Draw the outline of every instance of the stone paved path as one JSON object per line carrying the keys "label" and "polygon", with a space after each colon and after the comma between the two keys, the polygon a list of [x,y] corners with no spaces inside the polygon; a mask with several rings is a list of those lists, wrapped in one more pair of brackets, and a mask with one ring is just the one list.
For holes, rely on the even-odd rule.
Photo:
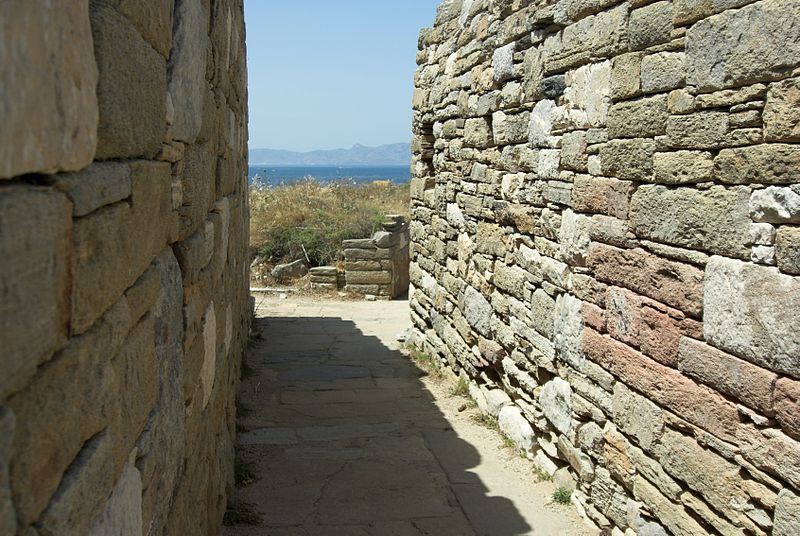
{"label": "stone paved path", "polygon": [[[242,382],[241,402],[250,412],[239,419],[239,467],[251,465],[258,478],[235,491],[231,504],[250,503],[263,519],[261,525],[226,527],[224,535],[455,535],[570,535],[591,534],[571,507],[551,504],[552,483],[536,481],[527,462],[514,455],[499,456],[499,437],[459,415],[446,393],[432,394],[423,383],[419,369],[399,351],[396,336],[407,327],[407,302],[335,302],[291,297],[285,300],[259,297],[256,326],[261,335],[252,348],[247,362],[254,372]],[[513,468],[521,463],[526,469]]]}

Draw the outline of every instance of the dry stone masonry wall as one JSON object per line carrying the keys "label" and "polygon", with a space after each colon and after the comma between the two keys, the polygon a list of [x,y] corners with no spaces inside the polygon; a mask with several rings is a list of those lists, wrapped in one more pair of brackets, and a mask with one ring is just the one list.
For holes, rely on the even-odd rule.
{"label": "dry stone masonry wall", "polygon": [[445,361],[471,381],[471,392],[483,408],[499,418],[500,427],[546,471],[578,483],[572,502],[599,526],[651,535],[744,534],[784,536],[800,532],[800,143],[800,3],[792,0],[649,1],[645,0],[447,0],[440,6],[434,27],[421,31],[415,84],[411,241],[411,302],[415,344]]}
{"label": "dry stone masonry wall", "polygon": [[344,240],[342,246],[344,256],[346,292],[389,299],[403,295],[407,292],[409,284],[409,226],[402,215],[387,215],[382,225],[382,230],[376,232],[371,238]]}
{"label": "dry stone masonry wall", "polygon": [[0,534],[83,535],[211,534],[218,532],[233,477],[234,400],[250,314],[247,265],[246,81],[242,0],[7,0],[0,10],[0,329]]}

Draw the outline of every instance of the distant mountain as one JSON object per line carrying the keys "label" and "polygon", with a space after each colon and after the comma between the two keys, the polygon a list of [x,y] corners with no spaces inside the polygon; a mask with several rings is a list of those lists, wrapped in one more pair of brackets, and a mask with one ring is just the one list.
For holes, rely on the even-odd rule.
{"label": "distant mountain", "polygon": [[296,165],[308,166],[312,165],[331,166],[378,165],[410,165],[410,143],[396,143],[374,147],[369,147],[358,144],[349,149],[321,150],[306,152],[299,152],[270,149],[250,149],[249,154],[249,161],[251,165],[283,165],[287,166]]}

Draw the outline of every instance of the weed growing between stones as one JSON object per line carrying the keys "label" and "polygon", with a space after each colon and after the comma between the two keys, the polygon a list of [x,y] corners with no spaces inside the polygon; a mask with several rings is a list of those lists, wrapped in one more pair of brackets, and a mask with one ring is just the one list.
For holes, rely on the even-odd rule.
{"label": "weed growing between stones", "polygon": [[451,395],[454,396],[466,397],[469,393],[469,389],[467,380],[461,376],[455,385],[451,389]]}
{"label": "weed growing between stones", "polygon": [[533,465],[533,472],[536,477],[538,481],[552,481],[553,477],[537,465]]}
{"label": "weed growing between stones", "polygon": [[552,497],[555,502],[561,504],[570,504],[572,491],[564,487],[560,487],[554,491]]}
{"label": "weed growing between stones", "polygon": [[420,370],[424,372],[424,374],[437,380],[440,380],[444,378],[442,367],[438,359],[424,352],[412,348],[409,353],[412,360]]}
{"label": "weed growing between stones", "polygon": [[256,511],[254,504],[243,502],[229,504],[228,508],[223,517],[223,523],[225,526],[246,525],[256,526],[261,525],[262,521],[261,514]]}
{"label": "weed growing between stones", "polygon": [[499,430],[498,420],[494,417],[485,413],[480,412],[471,416],[472,421],[478,424],[486,427],[493,430]]}

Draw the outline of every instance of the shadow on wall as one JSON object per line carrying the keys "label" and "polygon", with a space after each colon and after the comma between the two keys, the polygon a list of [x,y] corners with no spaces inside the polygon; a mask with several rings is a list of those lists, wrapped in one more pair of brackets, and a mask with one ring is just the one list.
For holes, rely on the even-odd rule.
{"label": "shadow on wall", "polygon": [[339,527],[360,534],[416,533],[446,535],[481,534],[499,536],[525,534],[532,529],[507,498],[487,496],[487,488],[471,470],[481,462],[478,452],[454,432],[419,379],[422,373],[402,353],[385,347],[378,338],[364,335],[352,321],[335,318],[301,318],[271,317],[256,320],[255,329],[261,336],[250,350],[248,361],[253,373],[243,380],[240,397],[247,414],[239,419],[239,463],[255,469],[259,479],[233,493],[232,504],[250,503],[263,517],[261,526],[227,528],[226,535],[261,534],[266,526],[273,529],[302,527],[309,534],[325,534]]}

